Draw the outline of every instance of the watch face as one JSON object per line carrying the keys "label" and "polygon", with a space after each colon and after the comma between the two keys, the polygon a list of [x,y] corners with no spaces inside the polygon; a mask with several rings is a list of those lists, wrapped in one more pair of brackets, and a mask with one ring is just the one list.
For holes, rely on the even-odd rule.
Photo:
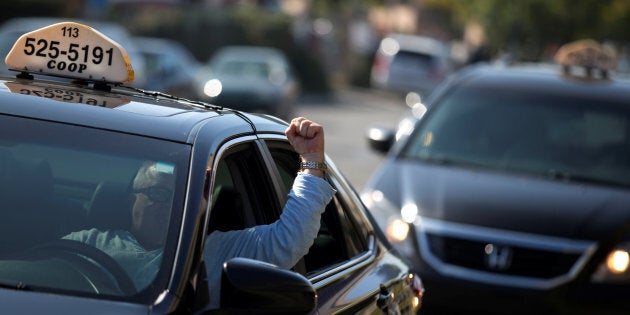
{"label": "watch face", "polygon": [[327,165],[325,163],[319,162],[309,161],[305,161],[307,162],[301,162],[300,168],[303,170],[304,169],[310,169],[325,170],[327,169]]}

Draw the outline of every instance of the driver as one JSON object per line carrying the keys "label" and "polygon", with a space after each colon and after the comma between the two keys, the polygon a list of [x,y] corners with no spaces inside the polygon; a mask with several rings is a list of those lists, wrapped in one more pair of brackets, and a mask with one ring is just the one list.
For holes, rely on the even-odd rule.
{"label": "driver", "polygon": [[162,166],[160,162],[147,161],[141,165],[133,181],[133,194],[129,197],[133,198],[133,205],[131,211],[132,222],[130,231],[122,230],[110,230],[102,231],[95,228],[71,233],[63,238],[82,242],[93,246],[103,251],[116,260],[133,280],[137,289],[143,289],[151,282],[157,273],[161,262],[163,246],[166,238],[175,180],[173,172]]}

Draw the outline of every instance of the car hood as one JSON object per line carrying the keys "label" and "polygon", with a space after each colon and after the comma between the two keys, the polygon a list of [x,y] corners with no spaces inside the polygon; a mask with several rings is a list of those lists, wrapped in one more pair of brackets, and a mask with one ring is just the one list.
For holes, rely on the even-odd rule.
{"label": "car hood", "polygon": [[151,310],[150,306],[113,301],[69,296],[37,292],[0,289],[0,296],[2,300],[2,314],[91,314],[97,315],[102,314],[150,314]]}
{"label": "car hood", "polygon": [[630,222],[630,190],[608,186],[597,186],[583,183],[555,181],[549,179],[502,173],[496,173],[475,169],[469,169],[398,160],[385,162],[373,181],[371,190],[380,190],[399,210],[403,205],[414,203],[417,207],[420,216],[460,223],[553,236],[592,240],[604,238]]}

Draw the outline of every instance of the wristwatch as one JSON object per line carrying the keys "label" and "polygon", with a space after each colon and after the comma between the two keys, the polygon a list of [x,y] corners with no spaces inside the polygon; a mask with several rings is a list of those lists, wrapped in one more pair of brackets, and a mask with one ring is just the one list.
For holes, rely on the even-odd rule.
{"label": "wristwatch", "polygon": [[328,169],[328,168],[326,164],[322,162],[308,161],[304,161],[300,163],[300,171],[307,169],[311,169],[320,170],[324,171]]}

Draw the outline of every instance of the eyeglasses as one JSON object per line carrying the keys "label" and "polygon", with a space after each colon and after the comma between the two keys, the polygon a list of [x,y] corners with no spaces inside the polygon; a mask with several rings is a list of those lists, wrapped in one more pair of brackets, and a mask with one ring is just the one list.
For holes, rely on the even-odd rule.
{"label": "eyeglasses", "polygon": [[154,202],[162,203],[170,201],[173,194],[172,190],[166,188],[154,186],[144,188],[134,189],[134,193],[139,193],[143,194],[147,197]]}

